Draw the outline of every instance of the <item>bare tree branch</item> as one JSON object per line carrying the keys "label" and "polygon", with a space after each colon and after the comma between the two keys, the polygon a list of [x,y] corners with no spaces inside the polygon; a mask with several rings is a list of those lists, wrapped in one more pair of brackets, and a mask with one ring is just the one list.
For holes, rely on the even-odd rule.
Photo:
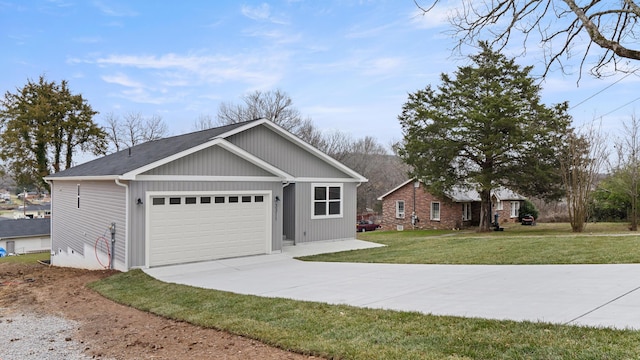
{"label": "bare tree branch", "polygon": [[[640,48],[636,26],[640,19],[640,6],[633,0],[618,0],[614,1],[588,0],[581,1],[571,0],[554,1],[550,0],[486,0],[482,1],[462,0],[463,7],[450,17],[450,21],[454,28],[453,34],[459,38],[454,50],[461,51],[463,46],[468,45],[475,46],[478,41],[487,41],[499,51],[517,39],[516,34],[521,34],[523,53],[526,53],[527,45],[532,46],[531,42],[544,48],[545,77],[556,65],[565,73],[564,61],[574,56],[577,47],[585,41],[580,35],[589,35],[580,65],[580,73],[590,58],[591,51],[597,56],[595,60],[589,62],[590,72],[597,77],[609,75],[619,72],[633,72],[638,68],[630,65],[626,60],[640,60]],[[426,7],[414,0],[418,8],[425,14],[434,9],[441,0],[434,0]],[[537,30],[540,39],[531,37],[533,30]],[[596,54],[596,48],[590,45],[594,44],[601,50]]]}

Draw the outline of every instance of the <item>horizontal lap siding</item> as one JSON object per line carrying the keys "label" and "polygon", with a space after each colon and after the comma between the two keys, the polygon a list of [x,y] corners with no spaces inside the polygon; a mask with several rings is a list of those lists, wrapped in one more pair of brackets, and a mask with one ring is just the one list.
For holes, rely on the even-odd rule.
{"label": "horizontal lap siding", "polygon": [[[95,254],[83,254],[85,244],[94,247],[97,237],[105,235],[109,239],[111,235],[108,230],[112,222],[116,222],[116,246],[115,257],[118,262],[125,263],[125,234],[127,230],[125,221],[126,215],[125,188],[116,185],[114,181],[70,181],[54,180],[52,188],[52,251],[72,249],[76,252],[87,257]],[[80,185],[80,207],[78,207],[77,185]]]}

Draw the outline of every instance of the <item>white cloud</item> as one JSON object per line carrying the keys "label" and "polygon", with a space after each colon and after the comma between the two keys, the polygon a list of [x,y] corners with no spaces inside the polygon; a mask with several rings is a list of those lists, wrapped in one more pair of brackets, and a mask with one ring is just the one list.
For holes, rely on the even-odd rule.
{"label": "white cloud", "polygon": [[131,88],[142,88],[143,84],[139,82],[130,79],[127,75],[120,73],[112,75],[105,75],[101,77],[105,82]]}
{"label": "white cloud", "polygon": [[119,17],[131,17],[139,15],[135,11],[125,8],[121,6],[119,7],[115,7],[113,2],[111,2],[107,5],[101,1],[93,1],[93,5],[97,8],[104,14],[108,16]]}
{"label": "white cloud", "polygon": [[[416,7],[416,9],[411,13],[410,18],[411,23],[417,28],[422,29],[430,29],[443,26],[448,26],[450,17],[456,13],[463,5],[461,0],[453,0],[451,1],[440,1],[432,8],[425,12],[421,9]],[[431,3],[424,5],[430,7]]]}
{"label": "white cloud", "polygon": [[252,6],[244,5],[240,8],[243,15],[253,20],[268,20],[270,15],[270,7],[267,3],[263,3],[258,6]]}

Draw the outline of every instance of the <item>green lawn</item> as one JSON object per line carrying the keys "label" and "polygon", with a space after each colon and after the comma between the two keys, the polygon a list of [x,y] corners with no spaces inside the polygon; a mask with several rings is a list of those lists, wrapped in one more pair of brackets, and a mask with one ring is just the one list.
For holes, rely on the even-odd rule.
{"label": "green lawn", "polygon": [[105,296],[121,303],[166,317],[249,337],[288,350],[334,359],[585,359],[636,359],[640,353],[640,332],[555,325],[541,323],[502,321],[426,315],[415,313],[368,309],[235,294],[161,282],[151,278],[139,270],[131,270],[91,284],[92,288]]}
{"label": "green lawn", "polygon": [[578,234],[572,233],[568,224],[540,224],[535,226],[507,225],[503,232],[478,233],[471,231],[458,232],[452,231],[378,231],[358,234],[358,238],[387,245],[383,247],[364,250],[303,257],[299,259],[315,261],[358,262],[424,264],[597,264],[640,263],[640,234],[628,232],[625,224],[590,224],[586,232]]}
{"label": "green lawn", "polygon": [[[93,283],[90,287],[115,301],[166,317],[249,337],[288,350],[334,359],[605,359],[637,359],[640,353],[640,331],[602,329],[537,323],[473,319],[371,309],[250,296],[164,283],[151,278],[138,269]],[[640,262],[638,251],[639,236],[631,234],[620,224],[600,224],[592,226],[587,234],[573,235],[565,224],[542,224],[534,227],[509,226],[504,232],[487,233],[435,231],[373,232],[361,234],[360,238],[387,244],[385,248],[306,258],[339,261],[371,261],[425,263],[597,263]]]}
{"label": "green lawn", "polygon": [[0,257],[0,263],[33,263],[39,261],[50,261],[50,252],[42,252],[40,253],[36,253],[14,256],[10,256]]}

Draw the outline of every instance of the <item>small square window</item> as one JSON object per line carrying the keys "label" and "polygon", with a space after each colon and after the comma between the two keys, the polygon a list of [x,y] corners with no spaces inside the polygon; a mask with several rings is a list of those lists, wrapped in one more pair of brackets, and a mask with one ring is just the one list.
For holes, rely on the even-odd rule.
{"label": "small square window", "polygon": [[238,203],[239,201],[239,197],[237,196],[229,196],[228,200],[230,204],[231,203]]}
{"label": "small square window", "polygon": [[242,199],[241,199],[243,203],[247,203],[251,202],[251,198],[253,197],[250,196],[242,196]]}
{"label": "small square window", "polygon": [[225,197],[219,196],[218,196],[214,198],[214,202],[217,204],[221,203],[225,203]]}
{"label": "small square window", "polygon": [[211,197],[201,197],[200,199],[200,203],[203,204],[210,204],[211,202]]}
{"label": "small square window", "polygon": [[173,205],[180,204],[181,204],[181,198],[179,197],[173,197],[169,198],[169,204]]}
{"label": "small square window", "polygon": [[165,205],[165,198],[153,198],[152,202],[154,206],[155,205]]}
{"label": "small square window", "polygon": [[264,197],[262,196],[255,196],[254,198],[254,202],[262,202],[264,201]]}
{"label": "small square window", "polygon": [[195,197],[186,197],[185,200],[185,204],[196,204],[197,202],[197,198]]}

